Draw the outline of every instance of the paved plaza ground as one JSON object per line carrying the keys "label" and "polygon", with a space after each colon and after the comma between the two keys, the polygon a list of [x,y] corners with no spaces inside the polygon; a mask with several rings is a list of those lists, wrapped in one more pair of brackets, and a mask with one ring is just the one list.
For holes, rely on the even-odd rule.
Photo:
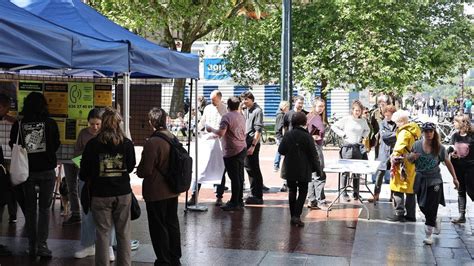
{"label": "paved plaza ground", "polygon": [[[203,187],[199,201],[209,209],[205,212],[184,212],[184,194],[180,197],[179,215],[181,226],[183,256],[181,262],[185,265],[380,265],[474,265],[474,238],[472,229],[474,209],[472,203],[468,203],[468,222],[464,225],[453,225],[449,220],[457,215],[457,195],[445,168],[443,167],[444,186],[447,207],[440,207],[439,215],[442,219],[442,230],[440,235],[434,237],[434,244],[426,247],[422,242],[424,235],[423,215],[418,211],[416,223],[405,223],[397,224],[386,222],[385,218],[391,214],[392,208],[389,198],[388,184],[383,186],[382,201],[375,206],[366,202],[372,219],[367,220],[365,211],[356,204],[335,207],[326,218],[326,211],[304,209],[302,218],[306,225],[303,229],[290,226],[290,218],[286,193],[278,192],[283,180],[272,169],[273,157],[276,149],[276,145],[263,145],[261,152],[261,165],[265,184],[271,188],[270,193],[264,193],[265,204],[261,206],[246,206],[244,211],[224,212],[214,205],[215,197],[211,187]],[[18,222],[13,225],[8,225],[8,217],[5,210],[0,228],[0,243],[9,245],[15,256],[0,258],[0,265],[93,265],[94,258],[76,259],[72,258],[74,250],[79,247],[80,225],[63,227],[61,224],[64,218],[59,215],[59,201],[57,201],[51,217],[49,245],[54,257],[46,261],[32,261],[26,254],[27,242],[23,216],[19,214]],[[152,265],[155,258],[150,239],[144,202],[140,202],[142,207],[142,218],[132,222],[132,238],[139,240],[141,244],[138,250],[132,253],[133,265]],[[335,199],[337,188],[337,175],[328,173],[327,196],[329,200]],[[133,175],[132,184],[137,197],[141,200],[141,180]],[[338,150],[328,149],[324,152],[327,161],[338,159]],[[223,199],[227,200],[230,196],[230,192],[226,192]],[[368,198],[369,194],[363,193],[363,197]]]}

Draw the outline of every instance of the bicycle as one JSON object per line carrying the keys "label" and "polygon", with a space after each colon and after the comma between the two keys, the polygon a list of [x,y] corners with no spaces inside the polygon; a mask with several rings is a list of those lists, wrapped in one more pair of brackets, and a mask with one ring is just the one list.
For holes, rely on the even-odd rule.
{"label": "bicycle", "polygon": [[437,130],[440,137],[440,141],[444,144],[446,144],[450,143],[450,141],[453,135],[456,131],[456,130],[452,124],[448,122],[442,122],[437,124],[436,125],[436,130]]}
{"label": "bicycle", "polygon": [[261,136],[260,138],[263,143],[266,143],[268,139],[268,135],[267,131],[265,127],[262,128]]}
{"label": "bicycle", "polygon": [[339,120],[339,119],[334,112],[333,115],[329,118],[328,119],[328,124],[324,127],[326,127],[326,132],[325,136],[323,140],[323,145],[326,146],[330,144],[335,147],[341,147],[343,144],[343,139],[336,134],[331,128],[331,124],[332,125]]}

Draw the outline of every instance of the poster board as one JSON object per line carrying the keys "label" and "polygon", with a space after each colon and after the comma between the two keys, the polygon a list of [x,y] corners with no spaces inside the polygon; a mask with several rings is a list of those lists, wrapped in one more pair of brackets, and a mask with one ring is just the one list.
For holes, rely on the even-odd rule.
{"label": "poster board", "polygon": [[[9,115],[18,118],[19,114],[23,107],[24,99],[29,93],[34,92],[43,93],[48,103],[48,109],[51,117],[57,122],[60,133],[61,146],[57,152],[58,160],[64,161],[69,160],[73,157],[74,145],[81,129],[88,127],[87,115],[92,108],[112,106],[112,87],[110,79],[76,78],[48,77],[43,77],[11,75],[0,74],[0,93],[4,93],[10,97],[11,103]],[[11,152],[8,142],[10,138],[11,123],[4,121],[0,121],[0,144],[2,147],[6,158],[11,157]]]}

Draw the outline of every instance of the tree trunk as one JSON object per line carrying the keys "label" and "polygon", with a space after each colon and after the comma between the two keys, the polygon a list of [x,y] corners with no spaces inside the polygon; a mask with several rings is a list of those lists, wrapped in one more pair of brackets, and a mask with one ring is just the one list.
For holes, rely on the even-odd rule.
{"label": "tree trunk", "polygon": [[[176,118],[177,113],[182,111],[184,115],[184,95],[185,89],[186,79],[175,79],[174,82],[172,96],[170,106],[170,110],[169,114],[171,118]],[[184,43],[183,41],[181,51],[189,53],[191,50],[192,43]],[[190,101],[194,102],[191,98]],[[193,97],[195,96],[193,92]],[[192,89],[195,90],[195,88]],[[192,107],[192,102],[191,105]]]}
{"label": "tree trunk", "polygon": [[184,115],[184,91],[186,79],[175,79],[174,81],[173,90],[170,107],[170,112],[169,114],[172,119],[176,118],[178,112],[183,112]]}

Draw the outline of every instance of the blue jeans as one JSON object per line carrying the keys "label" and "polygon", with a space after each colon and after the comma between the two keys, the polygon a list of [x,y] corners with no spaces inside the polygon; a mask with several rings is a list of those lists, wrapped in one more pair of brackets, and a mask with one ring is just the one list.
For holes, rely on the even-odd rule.
{"label": "blue jeans", "polygon": [[277,146],[277,149],[274,160],[274,168],[279,169],[280,167],[281,155],[278,151],[279,142],[281,142],[277,140],[276,142]]}

